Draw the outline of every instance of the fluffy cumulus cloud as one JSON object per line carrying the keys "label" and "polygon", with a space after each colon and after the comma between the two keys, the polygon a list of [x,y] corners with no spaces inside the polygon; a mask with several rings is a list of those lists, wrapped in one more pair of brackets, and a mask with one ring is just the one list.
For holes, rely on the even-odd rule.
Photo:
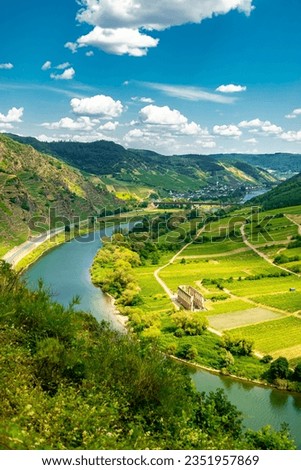
{"label": "fluffy cumulus cloud", "polygon": [[244,120],[239,123],[239,127],[242,128],[251,130],[253,132],[260,132],[264,135],[273,135],[271,134],[278,135],[280,134],[284,131],[281,127],[274,124],[269,121],[263,121],[258,118],[248,121]]}
{"label": "fluffy cumulus cloud", "polygon": [[117,55],[127,55],[139,57],[147,55],[148,48],[155,47],[158,45],[159,40],[142,33],[138,30],[125,28],[118,28],[114,29],[110,28],[103,28],[96,26],[91,32],[86,35],[80,37],[77,42],[79,46],[93,46],[103,50],[103,51]]}
{"label": "fluffy cumulus cloud", "polygon": [[131,130],[124,136],[124,139],[125,143],[130,143],[145,137],[145,135],[143,131],[140,129],[136,128]]}
{"label": "fluffy cumulus cloud", "polygon": [[214,134],[225,137],[231,137],[238,138],[242,135],[242,131],[235,125],[215,125],[213,128],[213,130]]}
{"label": "fluffy cumulus cloud", "polygon": [[76,43],[70,42],[66,44],[74,53],[79,46],[93,45],[107,52],[115,54],[127,54],[137,56],[145,55],[150,47],[156,47],[159,41],[145,32],[148,31],[158,31],[166,29],[172,26],[181,25],[188,23],[199,23],[206,18],[210,18],[215,15],[225,14],[235,9],[250,15],[252,8],[252,0],[162,0],[158,1],[140,0],[80,0],[81,8],[77,16],[77,21],[90,24],[94,30],[78,39]]}
{"label": "fluffy cumulus cloud", "polygon": [[96,96],[81,99],[73,98],[70,103],[74,113],[84,115],[97,115],[106,118],[112,118],[120,116],[123,111],[123,105],[119,100],[115,101],[112,97],[104,95],[94,95]]}
{"label": "fluffy cumulus cloud", "polygon": [[293,131],[283,132],[280,136],[281,139],[288,142],[301,142],[301,130],[299,131]]}
{"label": "fluffy cumulus cloud", "polygon": [[222,85],[217,88],[216,91],[223,93],[235,93],[242,92],[247,90],[247,88],[246,86],[230,84],[228,85]]}
{"label": "fluffy cumulus cloud", "polygon": [[180,134],[187,135],[198,135],[205,134],[207,131],[201,128],[198,124],[193,121],[189,122],[186,116],[185,116],[175,109],[171,109],[167,106],[161,106],[149,105],[140,110],[139,114],[141,121],[145,124],[152,126],[157,126],[168,127],[172,131]]}
{"label": "fluffy cumulus cloud", "polygon": [[24,112],[24,108],[23,107],[19,108],[14,107],[10,109],[6,115],[0,113],[0,122],[2,127],[5,127],[1,124],[4,123],[13,123],[20,122]]}
{"label": "fluffy cumulus cloud", "polygon": [[61,74],[57,74],[53,73],[49,76],[53,79],[56,80],[71,80],[73,79],[75,75],[75,71],[73,67],[72,67],[65,69],[63,73]]}
{"label": "fluffy cumulus cloud", "polygon": [[99,130],[107,131],[111,132],[116,130],[120,122],[116,121],[115,122],[109,121],[99,127]]}
{"label": "fluffy cumulus cloud", "polygon": [[297,108],[295,109],[294,109],[292,113],[285,116],[288,119],[294,119],[298,116],[301,115],[301,108]]}
{"label": "fluffy cumulus cloud", "polygon": [[13,69],[14,67],[15,66],[11,63],[0,63],[0,69],[7,70]]}
{"label": "fluffy cumulus cloud", "polygon": [[92,130],[100,122],[96,119],[92,120],[88,117],[83,116],[75,120],[68,117],[65,117],[56,122],[48,123],[46,122],[41,125],[48,129],[54,130],[61,129],[65,129],[75,131],[81,131],[88,132]]}
{"label": "fluffy cumulus cloud", "polygon": [[116,28],[120,27],[137,28],[144,28],[148,30],[163,30],[172,26],[181,25],[187,23],[199,23],[206,18],[210,18],[214,15],[225,14],[232,10],[237,9],[248,14],[252,11],[252,0],[162,0],[158,1],[142,0],[81,0],[82,7],[77,16],[77,20],[93,25]]}

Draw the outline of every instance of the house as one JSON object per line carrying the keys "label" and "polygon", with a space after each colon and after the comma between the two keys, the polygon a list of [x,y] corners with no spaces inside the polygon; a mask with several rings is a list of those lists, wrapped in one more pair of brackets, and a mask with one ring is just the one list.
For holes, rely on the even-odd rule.
{"label": "house", "polygon": [[202,294],[191,286],[185,286],[183,285],[178,287],[177,302],[187,310],[195,311],[196,310],[205,310],[205,306],[204,304],[205,300]]}

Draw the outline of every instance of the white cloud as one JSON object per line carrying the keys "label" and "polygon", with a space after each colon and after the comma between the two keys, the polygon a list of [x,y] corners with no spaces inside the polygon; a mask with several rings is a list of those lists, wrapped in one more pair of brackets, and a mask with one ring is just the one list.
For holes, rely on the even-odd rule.
{"label": "white cloud", "polygon": [[277,135],[283,132],[283,130],[281,127],[271,123],[270,121],[266,121],[262,126],[262,131],[266,134],[275,134]]}
{"label": "white cloud", "polygon": [[235,137],[237,138],[241,136],[242,135],[242,131],[235,125],[224,125],[218,126],[220,125],[215,125],[213,128],[213,130],[214,134],[226,137]]}
{"label": "white cloud", "polygon": [[117,121],[114,122],[110,121],[106,123],[105,124],[100,126],[99,129],[99,130],[108,131],[115,131],[119,124],[119,122]]}
{"label": "white cloud", "polygon": [[247,121],[245,120],[240,122],[238,125],[239,127],[244,128],[259,128],[265,123],[262,121],[258,118],[257,118],[249,121]]}
{"label": "white cloud", "polygon": [[209,134],[207,129],[202,129],[198,124],[193,121],[189,122],[186,116],[185,116],[175,109],[171,109],[167,106],[163,106],[161,107],[153,105],[149,105],[143,108],[142,108],[139,114],[142,123],[146,125],[149,129],[153,128],[155,131],[161,128],[168,130],[171,134],[191,136],[194,135],[202,135],[207,136]]}
{"label": "white cloud", "polygon": [[37,136],[36,138],[41,141],[46,142],[68,141],[71,142],[83,142],[85,143],[90,142],[94,142],[98,140],[111,140],[106,136],[100,133],[94,132],[96,133],[82,134],[55,134],[51,136],[48,136],[44,134]]}
{"label": "white cloud", "polygon": [[282,133],[280,136],[281,139],[286,141],[289,142],[301,142],[301,130],[299,131],[290,131]]}
{"label": "white cloud", "polygon": [[123,106],[121,102],[115,100],[109,96],[101,95],[97,95],[92,97],[83,99],[73,98],[70,103],[72,108],[73,112],[77,114],[90,115],[98,115],[104,117],[112,118],[120,116],[123,111]]}
{"label": "white cloud", "polygon": [[50,69],[51,69],[52,65],[51,61],[47,60],[49,61],[47,61],[42,65],[41,70],[46,71]]}
{"label": "white cloud", "polygon": [[242,121],[237,125],[241,128],[250,129],[252,129],[252,132],[259,131],[261,131],[263,134],[268,135],[274,134],[277,135],[284,131],[281,127],[274,124],[269,121],[263,121],[258,118],[252,120],[248,121]]}
{"label": "white cloud", "polygon": [[139,97],[135,96],[137,97],[132,97],[131,100],[137,102],[146,103],[150,104],[154,103],[154,100],[151,98],[143,97]]}
{"label": "white cloud", "polygon": [[211,149],[216,148],[216,142],[212,141],[209,141],[197,140],[196,143],[197,144],[201,146],[202,148],[207,149]]}
{"label": "white cloud", "polygon": [[70,49],[72,53],[76,53],[78,48],[78,44],[74,42],[68,41],[70,42],[65,43],[64,47]]}
{"label": "white cloud", "polygon": [[288,119],[294,119],[298,116],[301,115],[301,108],[297,108],[295,109],[294,109],[292,113],[285,116]]}
{"label": "white cloud", "polygon": [[230,84],[228,85],[222,85],[217,88],[216,91],[224,93],[233,93],[242,92],[247,90],[247,87],[245,86]]}
{"label": "white cloud", "polygon": [[59,70],[63,70],[71,66],[72,65],[68,62],[64,62],[66,63],[59,64],[58,66],[54,67]]}
{"label": "white cloud", "polygon": [[53,73],[49,76],[53,79],[58,80],[71,80],[73,79],[75,75],[75,71],[73,67],[69,67],[71,68],[67,68],[62,74],[53,74]]}
{"label": "white cloud", "polygon": [[0,127],[1,131],[2,131],[9,129],[13,129],[13,125],[9,123],[4,123],[0,122]]}
{"label": "white cloud", "polygon": [[119,28],[115,29],[109,28],[103,28],[96,26],[91,32],[86,35],[82,36],[77,40],[79,47],[86,46],[93,46],[103,50],[108,53],[119,55],[127,54],[131,56],[135,56],[137,57],[144,56],[148,53],[148,48],[157,47],[159,40],[142,33],[138,30],[126,28]]}
{"label": "white cloud", "polygon": [[23,107],[19,108],[13,107],[8,111],[7,115],[1,114],[0,112],[0,123],[4,123],[21,122],[21,118],[23,115],[24,109]]}
{"label": "white cloud", "polygon": [[85,55],[88,57],[94,56],[94,52],[91,50],[89,51],[87,51]]}
{"label": "white cloud", "polygon": [[199,23],[206,18],[210,18],[215,15],[228,13],[229,11],[237,9],[249,15],[252,8],[252,0],[162,0],[158,1],[142,0],[81,0],[82,8],[77,15],[77,19],[81,22],[85,22],[91,25],[96,25],[104,27],[113,28],[127,27],[130,28],[144,28],[148,30],[163,30],[172,26],[181,25],[188,23]]}
{"label": "white cloud", "polygon": [[49,123],[46,122],[42,124],[42,126],[48,129],[54,130],[55,129],[61,129],[76,130],[88,132],[92,130],[98,123],[99,125],[99,120],[95,119],[96,120],[92,120],[88,117],[83,116],[85,117],[81,117],[76,120],[74,120],[68,117],[65,117],[61,119],[57,122]]}
{"label": "white cloud", "polygon": [[256,138],[249,138],[251,139],[246,139],[245,141],[246,143],[257,144],[258,142]]}
{"label": "white cloud", "polygon": [[9,70],[14,68],[14,65],[11,63],[1,63],[0,65],[0,69]]}
{"label": "white cloud", "polygon": [[144,132],[141,130],[136,128],[131,130],[124,136],[124,140],[126,143],[130,143],[136,140],[138,140],[144,137]]}
{"label": "white cloud", "polygon": [[158,125],[175,125],[186,124],[188,121],[186,117],[184,116],[176,109],[172,110],[167,106],[160,107],[153,105],[149,105],[140,110],[140,115],[141,119],[144,123]]}
{"label": "white cloud", "polygon": [[235,102],[237,98],[223,96],[205,91],[200,88],[196,87],[175,85],[164,84],[149,82],[140,82],[140,84],[149,88],[153,89],[158,90],[169,96],[192,101],[207,101],[224,104],[230,104]]}
{"label": "white cloud", "polygon": [[162,0],[158,1],[142,0],[78,0],[82,6],[77,16],[78,21],[87,23],[95,28],[91,32],[77,40],[77,47],[75,42],[69,42],[65,45],[75,53],[78,46],[87,45],[93,45],[107,52],[120,55],[125,54],[140,56],[147,54],[148,48],[157,46],[159,41],[152,37],[141,32],[166,29],[172,26],[181,25],[188,23],[200,23],[203,19],[235,10],[250,14],[252,7],[252,0]]}

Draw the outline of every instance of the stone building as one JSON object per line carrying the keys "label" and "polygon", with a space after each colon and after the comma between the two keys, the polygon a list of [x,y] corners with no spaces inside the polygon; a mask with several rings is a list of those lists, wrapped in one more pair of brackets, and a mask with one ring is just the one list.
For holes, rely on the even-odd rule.
{"label": "stone building", "polygon": [[187,310],[195,311],[196,310],[202,310],[206,309],[204,304],[205,300],[202,294],[191,286],[183,286],[183,285],[178,287],[177,302]]}

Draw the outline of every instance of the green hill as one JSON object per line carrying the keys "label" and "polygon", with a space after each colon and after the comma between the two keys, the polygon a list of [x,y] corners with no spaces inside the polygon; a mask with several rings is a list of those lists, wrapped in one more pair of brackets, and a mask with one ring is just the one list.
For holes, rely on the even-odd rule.
{"label": "green hill", "polygon": [[156,192],[163,196],[167,195],[169,191],[179,191],[197,190],[208,185],[216,184],[217,180],[221,185],[226,184],[235,188],[245,184],[258,186],[274,184],[277,180],[266,171],[249,164],[242,164],[242,162],[220,161],[211,156],[194,154],[165,156],[152,151],[142,150],[126,149],[112,142],[104,141],[97,141],[92,143],[60,142],[45,143],[30,137],[11,136],[16,140],[24,143],[28,143],[41,152],[53,155],[82,170],[99,176],[108,187],[117,193],[128,192],[144,197],[152,192]]}
{"label": "green hill", "polygon": [[252,200],[247,203],[257,204],[261,205],[266,210],[298,205],[301,205],[301,173],[296,175],[265,194],[252,199]]}
{"label": "green hill", "polygon": [[107,191],[98,178],[86,175],[55,158],[41,154],[30,146],[21,144],[3,135],[0,135],[0,245],[2,253],[10,247],[20,243],[28,238],[28,224],[33,216],[47,216],[50,208],[55,207],[58,215],[70,218],[75,215],[86,218],[105,206],[111,208],[117,205],[117,200]]}

